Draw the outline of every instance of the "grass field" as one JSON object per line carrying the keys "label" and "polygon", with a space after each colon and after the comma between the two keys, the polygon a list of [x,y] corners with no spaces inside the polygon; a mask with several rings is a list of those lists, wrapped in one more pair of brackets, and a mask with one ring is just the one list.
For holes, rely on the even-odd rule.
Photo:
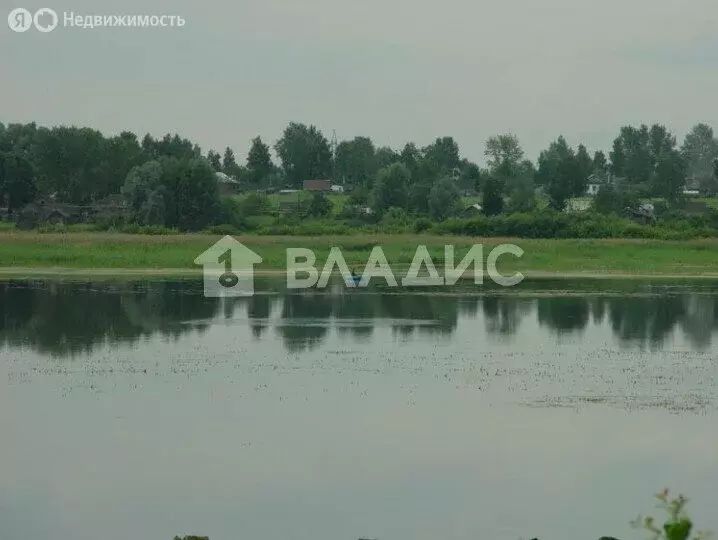
{"label": "grass field", "polygon": [[[311,248],[317,256],[316,267],[322,267],[331,248],[340,247],[348,265],[361,270],[374,246],[381,246],[388,261],[394,269],[408,268],[418,245],[426,245],[439,271],[443,274],[444,244],[455,245],[457,264],[474,244],[484,244],[484,259],[495,245],[507,243],[516,244],[525,251],[521,259],[507,254],[499,259],[498,268],[504,272],[522,271],[527,274],[555,274],[600,276],[625,275],[718,276],[718,239],[674,242],[620,239],[604,240],[540,240],[411,235],[368,235],[364,236],[287,237],[277,236],[241,236],[236,238],[264,258],[256,268],[258,272],[283,270],[286,265],[285,249],[298,247]],[[86,269],[134,270],[151,274],[175,271],[200,271],[193,260],[217,240],[219,236],[194,234],[162,236],[133,235],[116,233],[95,233],[43,234],[17,231],[0,233],[0,272],[6,276],[23,274],[29,270]]]}

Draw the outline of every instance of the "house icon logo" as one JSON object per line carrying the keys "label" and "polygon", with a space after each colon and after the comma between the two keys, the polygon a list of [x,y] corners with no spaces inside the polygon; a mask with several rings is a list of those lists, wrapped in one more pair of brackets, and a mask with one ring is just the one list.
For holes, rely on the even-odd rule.
{"label": "house icon logo", "polygon": [[254,265],[262,262],[262,258],[257,254],[232,237],[227,235],[213,245],[194,260],[194,264],[203,266],[204,288],[204,296],[209,297],[227,297],[250,296],[254,294]]}

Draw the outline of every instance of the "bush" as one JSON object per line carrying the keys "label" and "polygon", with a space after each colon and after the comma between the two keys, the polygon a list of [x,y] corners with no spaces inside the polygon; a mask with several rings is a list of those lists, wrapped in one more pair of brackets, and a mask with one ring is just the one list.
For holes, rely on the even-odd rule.
{"label": "bush", "polygon": [[618,216],[593,213],[569,214],[550,211],[528,214],[516,214],[487,217],[483,216],[467,219],[450,219],[442,223],[434,225],[433,230],[440,234],[463,235],[485,237],[499,237],[503,236],[527,238],[616,238],[625,237],[630,238],[681,239],[718,236],[718,230],[711,226],[699,226],[698,222],[684,221],[674,221],[660,226],[642,225]]}
{"label": "bush", "polygon": [[38,232],[43,233],[64,233],[68,232],[67,226],[64,223],[61,222],[57,223],[47,223],[43,224],[38,227]]}
{"label": "bush", "polygon": [[[669,489],[665,489],[654,497],[659,501],[658,507],[663,509],[668,515],[668,517],[661,527],[658,525],[653,517],[649,516],[644,517],[640,516],[631,523],[635,527],[647,530],[655,540],[661,539],[670,540],[689,540],[693,531],[693,523],[684,510],[688,501],[682,494],[674,499],[669,499]],[[708,537],[710,533],[704,532],[696,532],[692,537],[697,540]]]}
{"label": "bush", "polygon": [[173,235],[180,234],[180,230],[157,225],[147,225],[131,224],[120,227],[118,231],[123,233],[130,234],[159,235]]}
{"label": "bush", "polygon": [[242,214],[241,204],[235,199],[230,197],[223,197],[220,201],[218,215],[216,221],[216,225],[228,225],[240,230],[248,228],[247,223]]}
{"label": "bush", "polygon": [[324,217],[329,216],[332,212],[333,206],[331,202],[324,193],[318,192],[313,194],[306,211],[308,216],[317,217]]}
{"label": "bush", "polygon": [[207,234],[220,235],[224,236],[227,235],[233,236],[242,234],[242,231],[236,227],[230,224],[221,224],[219,225],[215,225],[210,227],[203,232]]}
{"label": "bush", "polygon": [[424,232],[430,229],[433,225],[432,221],[427,218],[419,218],[414,222],[413,229],[415,233],[419,233]]}
{"label": "bush", "polygon": [[257,192],[251,192],[240,202],[240,212],[242,216],[255,216],[262,215],[266,210],[268,206],[268,200],[265,194]]}
{"label": "bush", "polygon": [[391,207],[383,216],[381,222],[382,227],[386,230],[387,229],[392,232],[399,232],[404,229],[409,225],[410,219],[408,213],[403,208]]}

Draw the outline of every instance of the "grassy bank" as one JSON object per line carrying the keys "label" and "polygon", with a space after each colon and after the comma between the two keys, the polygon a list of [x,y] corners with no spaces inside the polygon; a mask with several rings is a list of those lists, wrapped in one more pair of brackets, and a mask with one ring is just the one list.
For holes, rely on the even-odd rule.
{"label": "grassy bank", "polygon": [[[312,248],[317,256],[317,266],[322,266],[332,246],[340,247],[348,264],[361,270],[374,246],[381,246],[390,264],[398,270],[408,267],[418,245],[426,245],[441,274],[445,244],[454,244],[456,251],[456,262],[476,243],[483,244],[485,257],[493,246],[505,243],[517,244],[525,251],[520,260],[511,255],[501,256],[498,266],[501,271],[522,271],[528,275],[545,273],[601,275],[633,275],[718,276],[718,240],[666,241],[618,239],[602,240],[480,238],[418,235],[370,235],[364,236],[283,237],[279,236],[241,236],[235,237],[260,255],[264,261],[255,268],[261,273],[282,270],[286,264],[285,249],[292,247]],[[5,276],[28,269],[100,269],[115,270],[130,269],[151,273],[200,271],[193,260],[221,236],[199,234],[156,236],[103,233],[40,234],[33,232],[0,232],[0,267]]]}

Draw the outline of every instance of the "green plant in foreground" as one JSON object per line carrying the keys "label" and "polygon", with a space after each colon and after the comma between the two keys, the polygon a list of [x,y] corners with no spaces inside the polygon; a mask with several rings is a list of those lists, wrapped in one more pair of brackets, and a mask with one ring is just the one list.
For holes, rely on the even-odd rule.
{"label": "green plant in foreground", "polygon": [[[685,507],[688,501],[682,494],[673,499],[669,499],[669,489],[665,489],[655,496],[659,500],[658,508],[662,508],[668,513],[669,517],[664,523],[662,529],[657,525],[654,518],[650,516],[640,516],[632,522],[633,527],[643,528],[651,533],[651,538],[656,540],[665,538],[667,540],[689,540],[694,525],[685,512]],[[695,540],[700,540],[708,537],[710,533],[703,532],[696,532],[692,538]]]}

